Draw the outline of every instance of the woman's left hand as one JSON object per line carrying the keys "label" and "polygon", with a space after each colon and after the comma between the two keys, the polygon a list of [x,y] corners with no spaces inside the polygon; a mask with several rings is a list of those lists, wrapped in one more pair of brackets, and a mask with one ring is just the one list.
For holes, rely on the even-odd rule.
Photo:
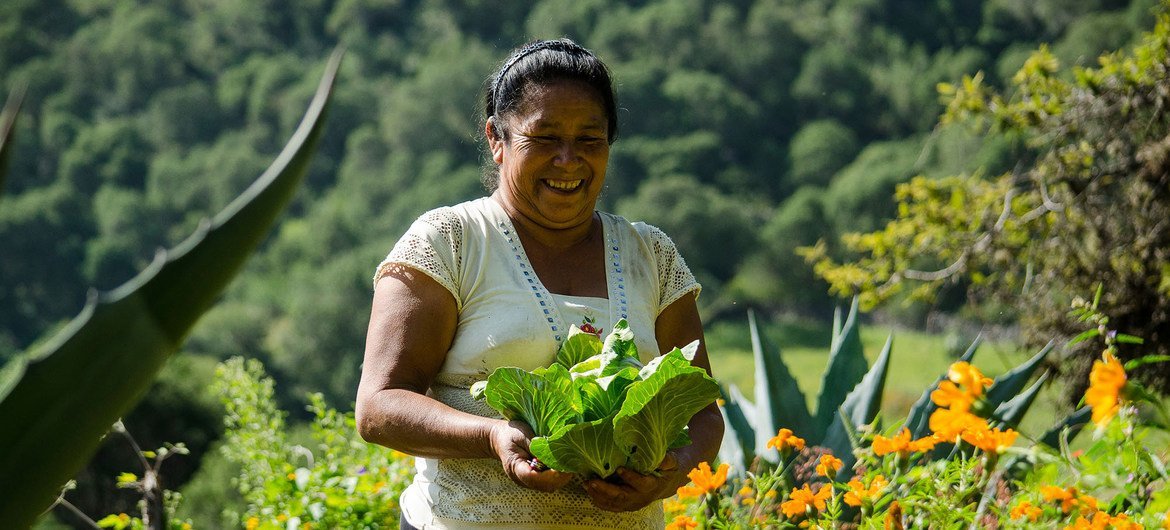
{"label": "woman's left hand", "polygon": [[624,467],[619,467],[615,474],[621,479],[621,483],[614,483],[601,479],[590,479],[583,483],[585,489],[594,505],[603,510],[621,512],[638,510],[657,500],[673,495],[679,487],[687,483],[689,468],[680,467],[675,451],[668,451],[657,470],[661,476],[644,475]]}

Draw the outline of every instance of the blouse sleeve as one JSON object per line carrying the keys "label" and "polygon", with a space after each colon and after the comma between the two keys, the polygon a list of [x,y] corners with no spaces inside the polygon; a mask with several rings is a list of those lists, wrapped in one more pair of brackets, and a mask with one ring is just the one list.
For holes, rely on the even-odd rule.
{"label": "blouse sleeve", "polygon": [[384,260],[377,267],[373,279],[375,285],[395,265],[403,265],[419,271],[430,277],[451,292],[458,303],[460,299],[458,281],[461,264],[461,251],[463,236],[463,229],[459,217],[450,208],[440,208],[426,213],[416,220],[409,229],[397,242]]}
{"label": "blouse sleeve", "polygon": [[667,307],[687,293],[692,293],[697,298],[701,290],[701,286],[697,281],[671,239],[661,230],[656,227],[647,225],[652,249],[657,265],[660,288],[660,297],[658,309],[659,314]]}

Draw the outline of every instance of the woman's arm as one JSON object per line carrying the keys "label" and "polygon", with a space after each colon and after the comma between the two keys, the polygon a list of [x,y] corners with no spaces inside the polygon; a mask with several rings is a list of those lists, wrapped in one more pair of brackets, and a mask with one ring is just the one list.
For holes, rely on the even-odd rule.
{"label": "woman's arm", "polygon": [[356,405],[357,428],[363,439],[413,455],[430,458],[491,458],[500,460],[506,473],[521,486],[548,491],[556,489],[568,482],[572,475],[553,471],[537,472],[528,464],[531,433],[523,423],[482,417],[457,410],[429,397],[426,393],[443,363],[454,338],[458,316],[457,306],[450,292],[430,277],[407,267],[396,267],[376,284]]}
{"label": "woman's arm", "polygon": [[[692,417],[688,424],[692,444],[668,451],[659,469],[660,477],[645,475],[620,467],[617,472],[624,484],[615,484],[597,479],[586,481],[585,486],[595,505],[605,510],[616,511],[637,510],[656,500],[670,496],[689,481],[687,474],[700,463],[714,461],[722,440],[724,428],[722,417],[716,404],[712,403]],[[701,323],[694,296],[683,296],[665,309],[659,316],[655,326],[656,338],[662,354],[696,340],[700,342],[692,364],[703,368],[711,375],[710,364],[706,350]]]}

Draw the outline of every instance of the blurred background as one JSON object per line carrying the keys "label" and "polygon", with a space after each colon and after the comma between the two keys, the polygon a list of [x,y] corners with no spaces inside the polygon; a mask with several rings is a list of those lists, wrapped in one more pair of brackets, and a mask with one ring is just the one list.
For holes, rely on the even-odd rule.
{"label": "blurred background", "polygon": [[[0,87],[28,89],[0,203],[0,364],[60,327],[80,311],[89,288],[110,289],[129,279],[152,259],[156,248],[174,245],[224,206],[269,164],[301,118],[328,55],[337,44],[347,47],[323,143],[292,209],[219,303],[206,315],[144,401],[125,419],[144,447],[184,441],[193,454],[166,464],[166,487],[184,492],[189,517],[217,517],[217,508],[233,503],[232,466],[212,449],[222,433],[222,410],[209,390],[214,365],[234,355],[262,360],[293,423],[305,419],[305,392],[322,392],[330,406],[351,411],[364,342],[373,269],[415,217],[427,210],[485,194],[479,182],[484,159],[479,104],[483,82],[514,47],[532,39],[570,36],[608,62],[617,82],[620,130],[600,208],[664,228],[705,287],[700,300],[717,376],[751,386],[750,346],[744,332],[748,308],[769,317],[771,335],[799,361],[826,347],[835,300],[795,249],[825,240],[831,254],[839,234],[877,230],[895,213],[894,186],[916,176],[951,176],[982,167],[987,175],[1010,170],[1022,148],[1005,139],[936,127],[943,106],[935,85],[983,71],[986,84],[1003,87],[1041,42],[1065,65],[1095,64],[1097,54],[1127,46],[1153,26],[1156,0],[548,0],[526,3],[481,0],[7,0],[0,5]],[[1012,307],[967,303],[966,284],[957,281],[931,303],[885,304],[866,321],[900,329],[945,365],[979,329],[1013,352],[1015,315]],[[113,486],[134,459],[120,439],[104,447],[81,475],[74,503],[92,515],[132,510],[135,496]],[[42,520],[42,528],[80,523],[60,509]]]}

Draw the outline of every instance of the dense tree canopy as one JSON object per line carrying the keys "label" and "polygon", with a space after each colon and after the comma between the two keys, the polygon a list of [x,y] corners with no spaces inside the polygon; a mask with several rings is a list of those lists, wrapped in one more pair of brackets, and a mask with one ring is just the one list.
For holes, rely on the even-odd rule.
{"label": "dense tree canopy", "polygon": [[238,353],[263,359],[289,393],[320,389],[338,407],[351,403],[363,345],[373,268],[414,218],[427,209],[480,195],[483,151],[478,103],[482,83],[511,48],[533,38],[569,36],[598,53],[610,65],[617,83],[622,136],[614,146],[602,208],[663,226],[705,284],[701,304],[706,318],[741,317],[744,306],[823,317],[834,302],[794,250],[844,232],[875,229],[896,213],[894,187],[916,175],[939,177],[980,165],[994,175],[1035,154],[1011,140],[934,130],[942,106],[934,86],[982,70],[986,87],[1002,87],[1042,41],[1063,64],[1090,64],[1099,52],[1124,46],[1153,25],[1156,0],[928,0],[642,0],[542,0],[531,4],[477,0],[297,0],[293,1],[143,0],[11,0],[0,3],[0,83],[5,93],[28,87],[0,205],[0,363],[77,313],[88,289],[119,286],[150,261],[156,247],[174,244],[236,196],[269,162],[301,116],[326,57],[338,43],[347,48],[330,122],[306,184],[287,218],[222,301],[196,330],[185,348],[193,355],[221,359]]}

